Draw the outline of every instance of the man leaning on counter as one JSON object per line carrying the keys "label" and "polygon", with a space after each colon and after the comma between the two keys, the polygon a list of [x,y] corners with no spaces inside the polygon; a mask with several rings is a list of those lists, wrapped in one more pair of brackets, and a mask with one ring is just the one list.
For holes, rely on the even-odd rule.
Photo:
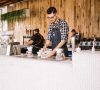
{"label": "man leaning on counter", "polygon": [[57,11],[55,7],[49,7],[47,10],[47,17],[49,21],[48,32],[48,36],[46,42],[44,46],[44,50],[45,49],[52,43],[51,48],[52,48],[52,52],[47,56],[50,57],[54,55],[55,55],[56,51],[56,49],[61,48],[62,48],[65,56],[67,56],[67,52],[68,50],[66,44],[68,42],[66,42],[68,38],[68,35],[69,29],[68,25],[66,21],[59,18],[57,14]]}

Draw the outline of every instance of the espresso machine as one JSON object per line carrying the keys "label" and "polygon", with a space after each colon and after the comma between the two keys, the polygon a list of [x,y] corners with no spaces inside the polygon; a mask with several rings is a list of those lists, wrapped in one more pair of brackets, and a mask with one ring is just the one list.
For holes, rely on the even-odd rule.
{"label": "espresso machine", "polygon": [[18,42],[14,42],[14,40],[13,36],[14,38],[13,33],[12,31],[6,31],[1,33],[0,34],[0,55],[15,55],[20,54],[20,46],[19,48],[20,43]]}

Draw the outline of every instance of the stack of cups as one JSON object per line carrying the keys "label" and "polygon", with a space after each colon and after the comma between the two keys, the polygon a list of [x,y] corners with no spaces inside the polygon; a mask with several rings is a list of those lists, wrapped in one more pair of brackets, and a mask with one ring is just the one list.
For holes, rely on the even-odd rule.
{"label": "stack of cups", "polygon": [[26,53],[27,57],[32,57],[33,56],[32,51],[32,46],[27,47],[28,51]]}

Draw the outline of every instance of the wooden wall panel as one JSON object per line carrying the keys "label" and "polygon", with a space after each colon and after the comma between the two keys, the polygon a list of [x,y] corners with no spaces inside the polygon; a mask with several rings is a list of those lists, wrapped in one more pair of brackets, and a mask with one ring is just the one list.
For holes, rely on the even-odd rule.
{"label": "wooden wall panel", "polygon": [[55,6],[57,8],[59,16],[60,17],[63,19],[65,19],[68,23],[70,31],[71,31],[71,29],[75,28],[76,30],[81,32],[85,37],[90,37],[93,35],[91,34],[96,34],[99,38],[100,36],[100,9],[99,11],[100,5],[100,0],[28,0],[26,1],[20,2],[15,4],[15,7],[12,9],[10,7],[10,11],[11,10],[16,10],[24,8],[29,8],[30,10],[30,16],[25,19],[27,20],[21,21],[19,23],[19,27],[21,22],[22,24],[23,22],[23,28],[22,33],[23,31],[25,35],[25,27],[29,25],[32,25],[34,29],[35,28],[39,28],[40,29],[40,33],[42,33],[46,39],[46,37],[48,29],[48,24],[47,20],[48,21],[46,17],[46,11],[49,6]]}
{"label": "wooden wall panel", "polygon": [[100,38],[100,0],[95,0],[95,22],[94,25],[95,23],[94,27],[95,25],[96,36],[97,34]]}
{"label": "wooden wall panel", "polygon": [[[94,34],[98,37],[100,37],[99,31],[100,33],[100,28],[96,28],[99,26],[99,23],[97,27],[97,23],[96,19],[97,21],[97,17],[100,17],[100,11],[99,13],[100,10],[98,10],[100,7],[100,5],[99,7],[100,3],[100,0],[75,0],[75,8],[74,13],[75,11],[75,17],[74,15],[75,19],[74,24],[75,24],[75,28],[79,31],[85,36],[83,37],[90,37]],[[99,3],[99,6],[98,4],[96,3]]]}

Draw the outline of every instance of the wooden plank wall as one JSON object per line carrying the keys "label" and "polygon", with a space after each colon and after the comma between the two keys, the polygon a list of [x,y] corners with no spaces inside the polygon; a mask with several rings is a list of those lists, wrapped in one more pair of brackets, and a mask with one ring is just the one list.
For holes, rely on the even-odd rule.
{"label": "wooden plank wall", "polygon": [[100,24],[99,21],[100,21],[99,17],[100,19],[100,8],[99,10],[100,6],[100,0],[75,0],[75,2],[74,6],[75,4],[74,13],[75,11],[74,16],[74,22],[75,28],[79,31],[86,37],[91,37],[92,35],[93,34],[94,34],[98,37],[100,37],[100,26],[99,28]]}
{"label": "wooden plank wall", "polygon": [[[30,10],[30,16],[26,18],[26,20],[18,22],[20,27],[21,23],[20,25],[21,22],[23,27],[21,28],[25,35],[25,26],[32,25],[34,29],[35,27],[39,28],[41,33],[46,37],[47,33],[47,28],[48,24],[46,16],[46,11],[49,6],[55,6],[57,8],[59,16],[60,17],[63,19],[65,19],[67,21],[70,28],[70,32],[71,30],[71,29],[75,28],[76,30],[81,32],[85,37],[90,37],[93,35],[91,34],[96,34],[97,37],[100,37],[100,0],[27,0],[29,1],[25,1],[17,3],[16,2],[14,9],[13,6],[11,10],[11,8],[7,8],[11,11],[12,10],[16,10],[24,8],[29,8]],[[14,23],[9,22],[9,24],[13,24],[11,26],[13,25],[14,27],[15,23],[13,22]],[[10,26],[9,28],[11,28]]]}

